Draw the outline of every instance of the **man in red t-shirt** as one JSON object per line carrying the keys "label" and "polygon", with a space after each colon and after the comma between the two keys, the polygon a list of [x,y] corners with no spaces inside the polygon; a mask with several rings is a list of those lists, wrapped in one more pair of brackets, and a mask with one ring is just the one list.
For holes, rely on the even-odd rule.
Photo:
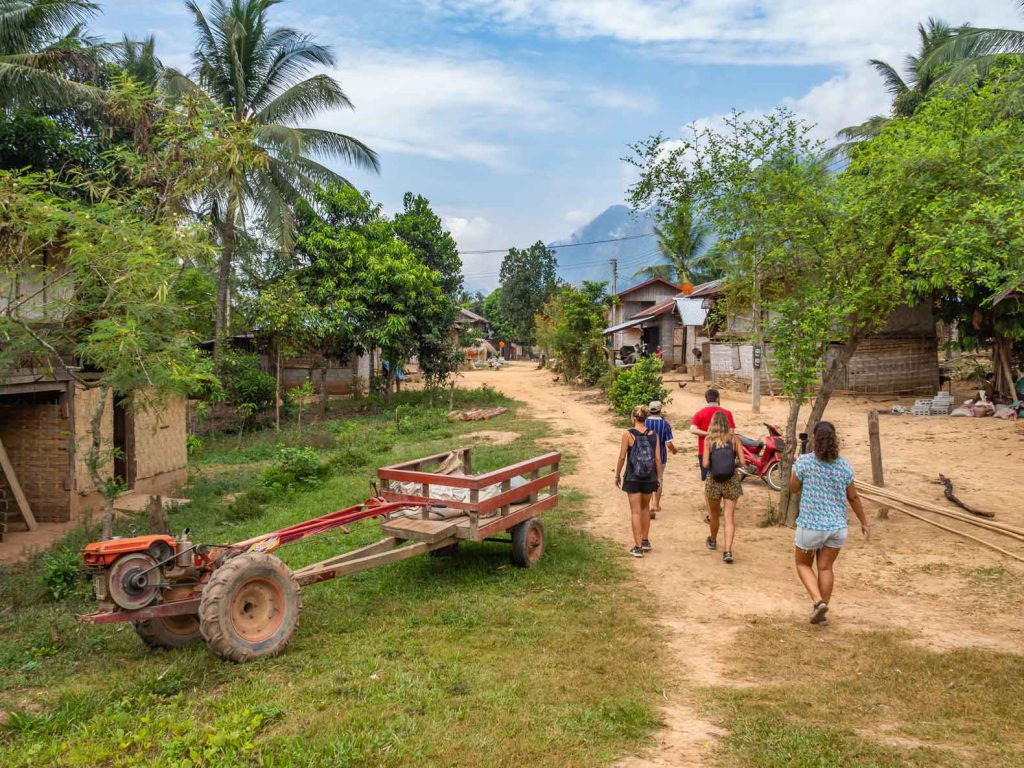
{"label": "man in red t-shirt", "polygon": [[[720,393],[714,388],[706,390],[705,397],[707,405],[696,413],[691,421],[690,432],[698,436],[698,462],[700,469],[702,482],[706,479],[710,470],[703,466],[704,441],[713,416],[718,411],[724,412],[731,428],[736,429],[732,413],[720,406]],[[715,520],[707,519],[711,526],[713,536],[708,539],[708,548],[713,549],[714,534],[717,534],[718,523],[717,516]],[[710,516],[710,504],[705,495],[706,509]]]}

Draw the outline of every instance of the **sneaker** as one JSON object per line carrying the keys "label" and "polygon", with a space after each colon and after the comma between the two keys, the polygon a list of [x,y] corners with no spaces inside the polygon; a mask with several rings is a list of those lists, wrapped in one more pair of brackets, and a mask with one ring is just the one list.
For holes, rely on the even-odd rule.
{"label": "sneaker", "polygon": [[810,620],[810,623],[815,624],[821,624],[824,620],[829,609],[828,605],[823,600],[815,604]]}
{"label": "sneaker", "polygon": [[633,556],[639,558],[643,557],[644,552],[642,548],[638,546],[633,546],[628,552]]}
{"label": "sneaker", "polygon": [[709,536],[706,540],[706,545],[708,550],[715,551],[717,548],[717,542]]}
{"label": "sneaker", "polygon": [[641,549],[643,553],[649,552],[653,549],[648,539],[643,539],[641,545]]}
{"label": "sneaker", "polygon": [[650,513],[650,519],[653,520],[657,518],[657,511],[655,510],[651,510]]}
{"label": "sneaker", "polygon": [[731,551],[725,551],[723,554],[723,561],[727,564],[733,564],[733,555]]}

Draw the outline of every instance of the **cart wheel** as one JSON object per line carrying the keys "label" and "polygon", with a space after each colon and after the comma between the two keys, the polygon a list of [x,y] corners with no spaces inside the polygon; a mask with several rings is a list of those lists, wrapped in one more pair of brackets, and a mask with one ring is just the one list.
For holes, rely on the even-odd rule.
{"label": "cart wheel", "polygon": [[516,525],[512,530],[512,556],[513,562],[517,567],[529,568],[534,566],[544,553],[545,537],[544,529],[540,520],[533,518]]}
{"label": "cart wheel", "polygon": [[772,490],[781,491],[782,487],[782,477],[781,462],[777,461],[770,465],[765,475],[765,481]]}
{"label": "cart wheel", "polygon": [[289,568],[273,555],[260,553],[240,556],[230,560],[215,571],[203,591],[199,611],[201,632],[211,651],[222,658],[238,662],[243,662],[279,654],[291,639],[297,626],[301,607],[299,586]]}
{"label": "cart wheel", "polygon": [[134,623],[135,631],[146,645],[152,648],[180,648],[203,639],[201,634],[199,617],[196,613],[178,616],[160,617]]}

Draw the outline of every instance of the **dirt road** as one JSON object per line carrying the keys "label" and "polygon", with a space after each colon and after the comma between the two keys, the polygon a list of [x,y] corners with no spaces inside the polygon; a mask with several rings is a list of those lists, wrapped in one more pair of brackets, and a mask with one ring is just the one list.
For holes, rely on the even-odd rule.
{"label": "dirt road", "polygon": [[[757,526],[774,496],[763,484],[747,481],[737,512],[736,563],[729,567],[704,547],[703,500],[696,464],[696,441],[687,431],[690,416],[703,405],[704,384],[695,381],[682,390],[671,380],[672,401],[666,410],[682,452],[668,461],[663,511],[652,525],[653,554],[631,563],[656,598],[658,619],[668,632],[674,667],[683,671],[683,681],[663,711],[665,726],[649,753],[622,761],[622,766],[702,766],[718,731],[712,724],[702,721],[689,703],[689,694],[695,687],[750,684],[729,678],[726,667],[731,637],[758,617],[790,617],[795,624],[806,622],[810,605],[792,570],[792,530]],[[1024,610],[1017,599],[992,616],[967,586],[977,570],[999,566],[1019,572],[1018,563],[896,512],[889,520],[875,522],[872,543],[864,542],[855,526],[837,566],[837,586],[827,631],[833,636],[866,627],[894,627],[919,633],[919,642],[935,649],[975,646],[1017,652],[1024,648]],[[991,420],[881,416],[888,486],[943,504],[941,488],[931,482],[940,471],[954,478],[959,495],[1013,525],[1024,526],[1024,507],[1013,501],[1024,489],[1024,425]],[[552,375],[522,362],[500,371],[471,372],[463,382],[467,386],[489,385],[527,404],[532,415],[552,422],[551,446],[579,456],[575,471],[564,482],[588,495],[588,525],[596,533],[631,545],[626,500],[613,484],[620,429],[596,393],[575,390],[552,382]],[[843,451],[860,477],[870,478],[865,413],[893,403],[843,398],[830,405],[828,415],[842,435]],[[739,431],[752,437],[764,434],[763,419],[784,423],[786,402],[768,397],[761,417],[752,416],[747,396],[724,393],[722,405],[733,410]]]}

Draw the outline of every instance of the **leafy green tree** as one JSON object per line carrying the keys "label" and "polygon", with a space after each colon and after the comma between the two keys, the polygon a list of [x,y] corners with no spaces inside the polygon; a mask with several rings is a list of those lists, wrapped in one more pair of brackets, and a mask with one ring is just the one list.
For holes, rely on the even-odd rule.
{"label": "leafy green tree", "polygon": [[912,294],[935,303],[943,320],[956,323],[965,342],[978,346],[993,342],[997,382],[1003,391],[1012,391],[1012,381],[1001,361],[1009,358],[1009,344],[1024,339],[1024,315],[1017,301],[995,301],[1024,274],[1024,251],[1021,247],[1024,218],[1019,196],[1024,184],[1024,168],[1012,159],[1024,152],[1024,108],[1017,97],[1024,85],[1024,60],[1010,56],[991,70],[981,86],[947,89],[919,109],[912,118],[892,124],[878,138],[857,152],[844,177],[844,198],[852,216],[881,233],[880,245],[890,248],[903,267]]}
{"label": "leafy green tree", "polygon": [[95,103],[101,99],[101,92],[87,81],[98,72],[101,50],[85,33],[85,25],[99,10],[98,4],[85,0],[0,0],[0,108],[27,106],[66,107],[84,100]]}
{"label": "leafy green tree", "polygon": [[[268,342],[275,369],[275,391],[274,395],[275,429],[280,430],[280,407],[282,400],[282,362],[284,357],[298,353],[310,336],[309,318],[311,309],[305,293],[299,284],[294,273],[286,273],[265,287],[255,296],[250,314],[260,336]],[[321,385],[325,387],[326,382],[321,380]]]}
{"label": "leafy green tree", "polygon": [[[823,381],[807,425],[810,432],[842,378],[843,368],[864,338],[883,324],[907,292],[900,268],[874,222],[863,222],[846,212],[835,179],[822,156],[822,143],[812,139],[812,127],[783,108],[761,118],[746,120],[734,113],[721,131],[703,128],[667,151],[660,135],[635,146],[641,178],[631,191],[634,207],[689,201],[720,235],[721,245],[730,256],[727,278],[727,300],[733,312],[753,315],[756,329],[766,301],[773,310],[766,334],[773,341],[774,372],[790,401],[783,470],[787,488],[800,411],[818,381]],[[825,370],[825,351],[836,340],[844,343]],[[792,514],[786,489],[782,498],[783,522]],[[762,343],[755,331],[754,344]]]}
{"label": "leafy green tree", "polygon": [[[561,285],[553,294],[535,321],[537,343],[558,358],[560,368],[568,382],[584,374],[584,359],[595,350],[603,357],[601,332],[605,325],[610,298],[603,282],[584,281],[580,289],[570,285]],[[608,366],[605,361],[600,369],[588,368],[585,384],[594,385]]]}
{"label": "leafy green tree", "polygon": [[302,277],[308,299],[313,308],[310,321],[324,351],[337,355],[362,350],[377,350],[390,363],[384,396],[389,396],[395,382],[397,370],[418,348],[416,318],[430,313],[433,305],[444,301],[441,274],[423,263],[396,234],[392,223],[382,214],[380,205],[350,187],[338,185],[322,191],[315,198],[316,209],[309,205],[303,209],[303,224],[299,232],[296,251],[304,266]]}
{"label": "leafy green tree", "polygon": [[[983,79],[998,60],[1000,54],[1024,54],[1024,30],[1001,28],[987,28],[964,25],[955,29],[952,34],[930,50],[925,60],[925,65],[941,72],[941,80],[946,83],[963,85],[975,83]],[[1016,5],[1024,12],[1024,0],[1017,0]]]}
{"label": "leafy green tree", "polygon": [[491,333],[496,343],[502,341],[510,343],[514,340],[516,332],[511,321],[504,313],[503,304],[501,298],[502,290],[499,286],[489,293],[484,300],[482,306],[483,311],[481,314],[490,322]]}
{"label": "leafy green tree", "polygon": [[952,62],[935,56],[935,51],[948,48],[948,43],[956,37],[956,31],[949,23],[930,17],[927,22],[918,24],[919,49],[916,53],[907,55],[905,62],[907,78],[902,77],[896,67],[877,59],[871,59],[868,63],[881,75],[886,90],[892,98],[891,116],[875,115],[863,123],[840,130],[837,135],[846,142],[839,147],[840,151],[848,150],[857,143],[876,136],[895,118],[909,117],[929,97]]}
{"label": "leafy green tree", "polygon": [[608,396],[616,412],[623,416],[628,415],[633,407],[656,400],[668,403],[669,397],[668,390],[664,387],[662,376],[663,361],[653,356],[641,358],[632,368],[619,371],[609,389]]}
{"label": "leafy green tree", "polygon": [[445,228],[425,197],[406,192],[403,201],[403,211],[395,215],[393,223],[396,236],[409,247],[412,254],[438,275],[442,294],[438,301],[426,305],[414,319],[413,330],[417,345],[416,354],[427,388],[442,387],[459,368],[464,358],[463,352],[457,345],[453,330],[459,314],[458,299],[462,291],[462,263],[455,240]]}
{"label": "leafy green tree", "polygon": [[723,270],[721,262],[714,259],[721,251],[712,248],[710,228],[695,217],[689,205],[681,203],[670,208],[660,210],[656,215],[657,224],[654,229],[658,237],[658,247],[664,262],[643,268],[634,274],[632,278],[643,278],[662,277],[680,285],[685,282],[701,283],[721,277]]}
{"label": "leafy green tree", "polygon": [[513,337],[509,340],[531,346],[534,341],[534,319],[556,287],[557,279],[556,272],[557,266],[555,252],[539,241],[525,249],[511,248],[503,260],[500,270],[500,281],[501,291],[499,298],[503,318],[508,322]]}
{"label": "leafy green tree", "polygon": [[[96,407],[90,417],[90,441],[85,463],[95,487],[105,493],[103,535],[110,537],[116,481],[102,474],[113,454],[100,435],[103,414],[113,398],[128,401],[138,410],[156,406],[172,394],[186,395],[206,371],[184,322],[186,314],[174,298],[183,260],[191,260],[205,247],[193,231],[177,226],[177,222],[153,223],[134,215],[130,207],[114,200],[86,203],[53,195],[46,177],[0,172],[0,304],[5,310],[0,316],[0,371],[28,365],[64,370],[84,387],[97,390]],[[29,298],[10,292],[26,278],[50,289],[34,291]]]}
{"label": "leafy green tree", "polygon": [[334,131],[294,126],[298,122],[332,109],[353,108],[337,81],[325,74],[304,77],[315,66],[333,66],[336,60],[328,47],[291,28],[270,26],[268,13],[281,0],[211,0],[208,16],[194,0],[185,4],[192,16],[197,35],[191,78],[172,68],[165,73],[170,94],[197,94],[224,109],[235,123],[248,127],[253,145],[264,154],[259,165],[240,165],[225,169],[225,174],[214,178],[207,192],[208,212],[215,226],[221,247],[215,327],[218,349],[226,333],[230,287],[239,229],[244,227],[246,213],[256,217],[259,229],[287,249],[292,245],[295,205],[301,198],[315,196],[318,185],[348,183],[319,160],[336,160],[375,170],[379,167],[375,153],[359,140]]}

